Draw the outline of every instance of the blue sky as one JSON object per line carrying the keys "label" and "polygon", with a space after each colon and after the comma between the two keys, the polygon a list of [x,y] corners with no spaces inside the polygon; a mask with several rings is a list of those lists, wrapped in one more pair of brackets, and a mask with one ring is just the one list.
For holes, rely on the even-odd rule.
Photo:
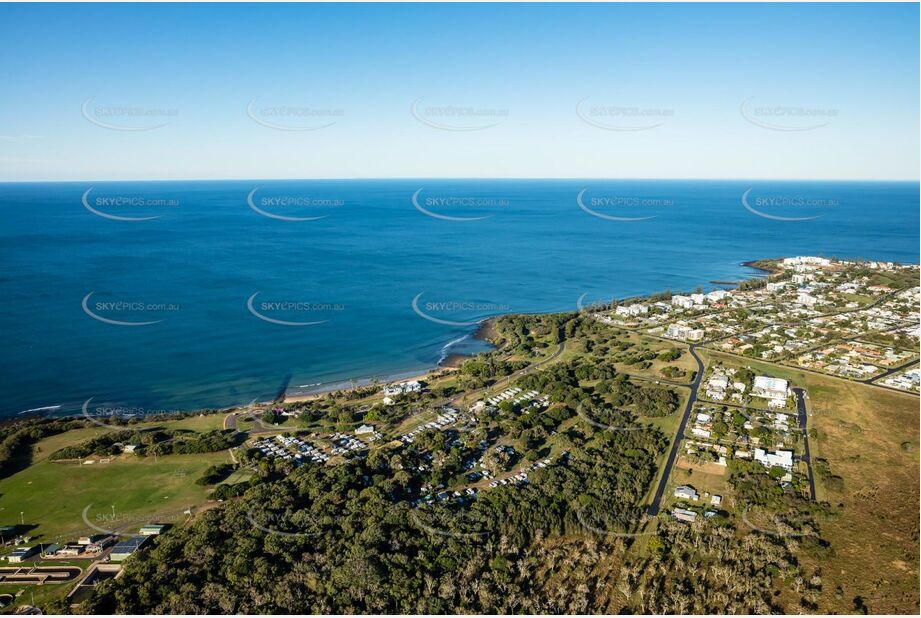
{"label": "blue sky", "polygon": [[5,96],[0,99],[0,180],[81,180],[92,179],[481,177],[917,179],[919,166],[919,9],[912,4],[697,5],[204,5],[0,5],[0,78]]}

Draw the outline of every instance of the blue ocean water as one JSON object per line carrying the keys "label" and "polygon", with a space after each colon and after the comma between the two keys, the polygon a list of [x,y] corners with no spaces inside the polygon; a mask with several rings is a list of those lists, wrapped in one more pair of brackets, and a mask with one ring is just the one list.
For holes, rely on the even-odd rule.
{"label": "blue ocean water", "polygon": [[85,401],[146,411],[230,406],[274,397],[282,387],[296,392],[351,379],[405,374],[432,367],[449,352],[476,351],[484,346],[470,337],[477,320],[496,313],[572,310],[582,303],[664,290],[689,290],[756,274],[742,262],[766,257],[805,254],[918,262],[919,183],[727,181],[376,180],[372,181],[294,181],[39,183],[0,184],[0,325],[4,348],[0,360],[0,415],[54,405],[53,413],[77,413]]}

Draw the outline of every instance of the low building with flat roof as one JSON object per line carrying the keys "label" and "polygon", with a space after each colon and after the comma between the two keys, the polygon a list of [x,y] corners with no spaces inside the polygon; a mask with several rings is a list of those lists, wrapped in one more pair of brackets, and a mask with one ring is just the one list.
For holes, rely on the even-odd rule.
{"label": "low building with flat roof", "polygon": [[10,554],[7,557],[7,561],[11,563],[20,563],[36,553],[37,549],[36,547],[21,547],[16,549]]}
{"label": "low building with flat roof", "polygon": [[150,536],[133,536],[126,540],[118,542],[113,549],[110,555],[110,561],[120,561],[125,560],[141,548],[148,540]]}
{"label": "low building with flat roof", "polygon": [[158,535],[165,531],[167,526],[163,524],[147,524],[140,528],[139,534],[145,536],[153,536]]}
{"label": "low building with flat roof", "polygon": [[696,520],[697,514],[696,512],[690,510],[679,508],[674,508],[672,512],[673,515],[676,519],[687,522],[693,522]]}

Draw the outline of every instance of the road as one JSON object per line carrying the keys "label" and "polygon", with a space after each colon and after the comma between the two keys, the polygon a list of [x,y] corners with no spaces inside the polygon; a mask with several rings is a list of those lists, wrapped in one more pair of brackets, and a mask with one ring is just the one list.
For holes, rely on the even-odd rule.
{"label": "road", "polygon": [[651,503],[648,508],[648,513],[652,518],[658,515],[662,498],[669,480],[670,475],[678,454],[688,421],[697,398],[697,393],[704,374],[704,366],[696,351],[697,345],[692,343],[689,347],[689,352],[695,360],[698,367],[694,382],[690,386],[691,390],[677,432],[667,459],[657,488]]}
{"label": "road", "polygon": [[243,419],[252,421],[255,425],[244,432],[250,435],[254,435],[282,431],[286,428],[280,427],[270,427],[264,424],[262,420],[249,408],[245,411],[231,412],[225,416],[223,423],[223,428],[226,429],[238,430],[238,418],[242,415]]}
{"label": "road", "polygon": [[472,395],[478,395],[498,388],[509,383],[515,379],[539,369],[548,363],[559,357],[565,349],[566,342],[565,335],[565,327],[566,321],[559,328],[559,334],[560,342],[558,348],[549,356],[537,362],[501,378],[489,386],[465,392],[443,401],[434,404],[434,407],[455,406],[461,401],[466,399]]}
{"label": "road", "polygon": [[807,466],[808,478],[811,499],[816,502],[816,493],[813,470],[810,453],[808,438],[806,396],[805,391],[801,388],[792,388],[797,398],[797,408],[799,424],[803,435],[804,453],[801,459],[806,462]]}
{"label": "road", "polygon": [[[881,386],[885,388],[892,388],[885,385],[876,384],[876,382],[890,376],[891,375],[918,363],[919,359],[915,358],[907,362],[887,370],[883,373],[875,377],[859,381],[865,384],[871,384],[875,386]],[[899,389],[891,389],[901,392],[910,392]]]}

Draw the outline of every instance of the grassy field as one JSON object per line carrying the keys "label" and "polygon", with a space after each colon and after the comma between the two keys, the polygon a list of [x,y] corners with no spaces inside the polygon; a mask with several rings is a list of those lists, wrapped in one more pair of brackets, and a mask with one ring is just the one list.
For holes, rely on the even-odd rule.
{"label": "grassy field", "polygon": [[17,606],[30,605],[40,607],[56,599],[62,598],[72,590],[75,585],[75,581],[65,583],[37,585],[19,584],[0,584],[0,594],[9,594],[15,597],[13,603],[1,612],[11,614]]}
{"label": "grassy field", "polygon": [[59,448],[84,440],[97,433],[97,429],[82,429],[46,438],[34,446],[33,465],[7,478],[0,480],[0,524],[18,524],[23,519],[27,525],[33,525],[30,535],[38,536],[38,542],[66,541],[92,530],[84,520],[83,511],[88,505],[87,518],[90,523],[106,529],[126,529],[131,531],[149,521],[174,522],[182,517],[182,511],[207,499],[207,489],[194,483],[209,465],[231,461],[227,452],[189,455],[172,455],[155,458],[124,455],[112,458],[109,463],[97,462],[91,465],[51,462],[46,457]]}
{"label": "grassy field", "polygon": [[676,502],[681,501],[673,496],[673,492],[680,485],[690,485],[699,493],[700,497],[698,501],[684,501],[694,506],[710,506],[710,496],[705,496],[705,492],[721,495],[724,501],[719,508],[724,509],[730,509],[732,505],[727,495],[727,481],[729,477],[728,469],[715,463],[697,464],[691,462],[680,455],[677,460],[663,498],[663,510],[668,510]]}
{"label": "grassy field", "polygon": [[851,613],[855,610],[854,599],[859,597],[871,613],[917,613],[919,609],[919,483],[919,401],[917,397],[846,380],[715,353],[705,353],[728,364],[750,366],[758,372],[790,380],[808,391],[808,428],[816,433],[809,443],[813,459],[827,459],[831,475],[842,477],[838,483],[826,482],[820,474],[816,476],[818,498],[840,508],[841,518],[822,523],[822,536],[831,543],[832,554],[820,560],[804,557],[804,562],[822,568],[823,587],[830,592],[824,595],[819,613]]}
{"label": "grassy field", "polygon": [[223,480],[220,484],[235,484],[248,481],[249,479],[253,477],[254,473],[251,469],[245,468],[241,468],[231,473],[228,477]]}
{"label": "grassy field", "polygon": [[871,613],[919,613],[918,517],[919,507],[919,409],[918,398],[851,382],[807,375],[805,385],[810,397],[810,424],[817,430],[817,437],[810,442],[814,457],[827,459],[832,474],[842,477],[843,487],[822,487],[820,497],[835,505],[841,505],[841,519],[823,524],[823,534],[832,544],[836,554],[822,564],[825,584],[830,590],[841,589],[841,598],[825,597],[831,603],[822,611],[835,612],[853,611],[853,598],[860,596]]}
{"label": "grassy field", "polygon": [[226,415],[222,413],[217,413],[213,414],[192,416],[174,421],[165,421],[157,423],[142,424],[142,426],[156,426],[176,430],[209,431],[223,428],[223,420]]}
{"label": "grassy field", "polygon": [[715,359],[730,367],[739,367],[746,366],[751,368],[757,374],[781,378],[792,382],[794,386],[802,385],[809,372],[804,371],[791,367],[778,365],[771,363],[713,351],[706,349],[698,349],[698,353],[704,361],[707,368],[711,367]]}
{"label": "grassy field", "polygon": [[[32,456],[32,462],[44,460],[54,452],[66,446],[75,444],[113,431],[113,429],[102,426],[91,426],[86,428],[74,430],[46,438],[33,447]],[[150,429],[154,427],[173,430],[196,431],[206,431],[216,429],[222,429],[223,425],[224,414],[211,414],[191,416],[183,419],[127,425],[124,429]]]}

